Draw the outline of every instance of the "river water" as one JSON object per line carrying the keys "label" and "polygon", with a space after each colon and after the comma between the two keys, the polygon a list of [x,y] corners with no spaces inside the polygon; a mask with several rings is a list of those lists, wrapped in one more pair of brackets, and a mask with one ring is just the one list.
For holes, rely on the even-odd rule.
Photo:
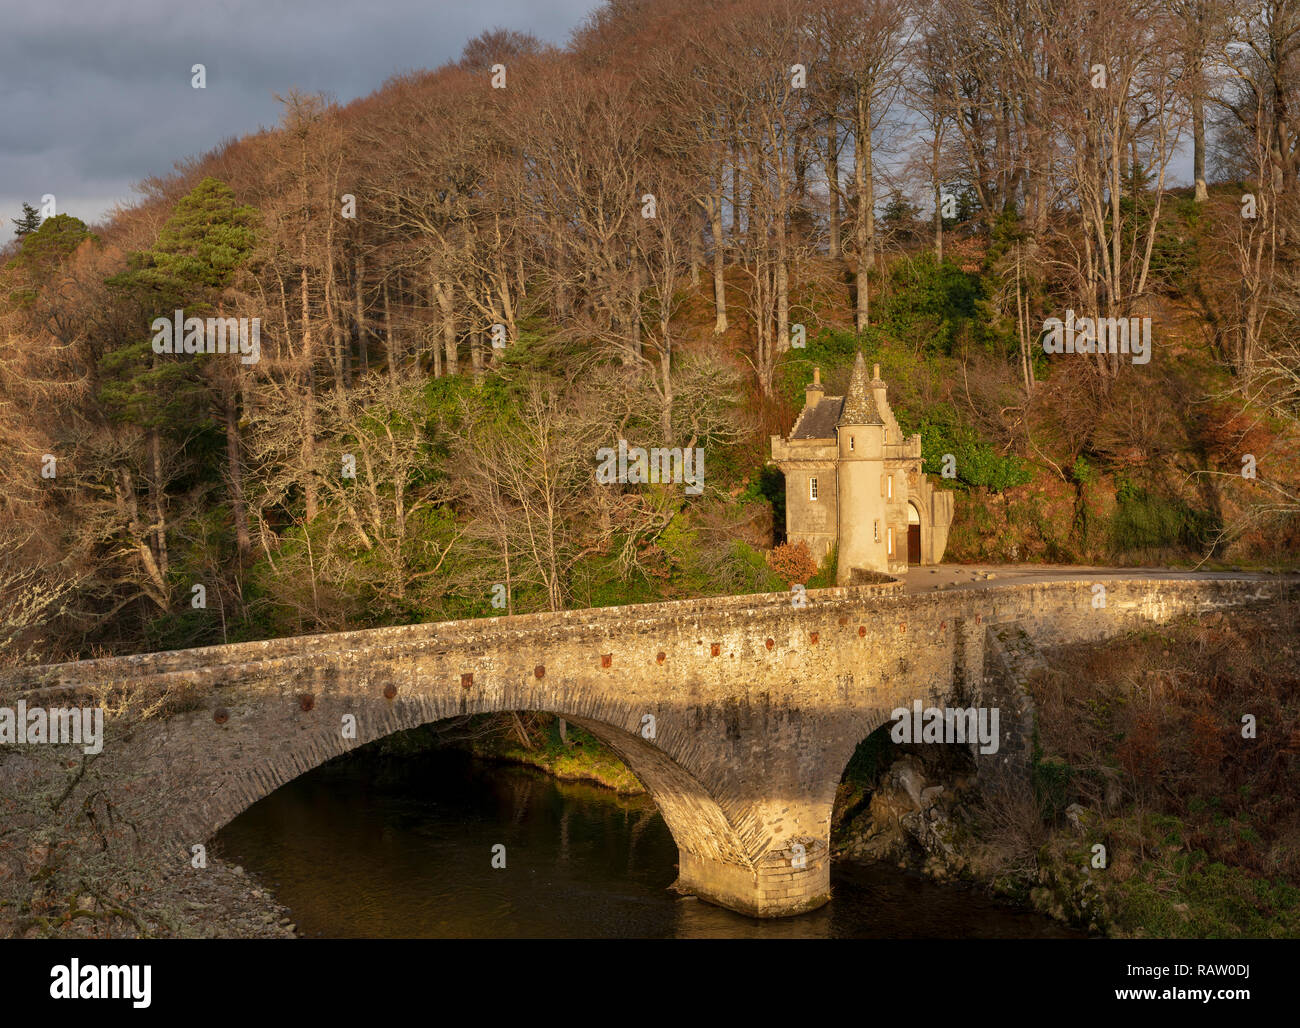
{"label": "river water", "polygon": [[[461,751],[447,748],[399,760],[355,756],[317,768],[275,791],[225,827],[217,836],[217,852],[258,875],[287,907],[303,936],[336,938],[487,937],[553,938],[678,937],[1039,938],[1073,935],[1045,917],[996,904],[974,890],[942,885],[880,865],[836,864],[832,872],[833,899],[826,907],[801,917],[758,922],[672,891],[678,849],[651,799],[620,796],[591,784],[563,782],[529,768],[478,760]],[[504,846],[505,868],[492,867],[496,846]]]}

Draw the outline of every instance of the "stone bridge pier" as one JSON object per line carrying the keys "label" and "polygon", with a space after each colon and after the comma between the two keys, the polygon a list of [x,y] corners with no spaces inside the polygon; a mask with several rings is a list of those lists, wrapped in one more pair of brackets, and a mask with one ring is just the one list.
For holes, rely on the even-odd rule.
{"label": "stone bridge pier", "polygon": [[824,904],[830,896],[829,830],[836,787],[857,745],[901,707],[974,695],[984,675],[986,630],[1009,623],[1042,645],[1105,637],[1185,613],[1274,598],[1283,586],[1258,580],[1182,581],[1109,581],[1107,608],[1096,610],[1089,582],[1059,582],[908,596],[892,584],[809,591],[801,607],[787,594],[733,597],[420,625],[275,640],[23,669],[0,678],[5,696],[20,695],[32,704],[63,705],[73,695],[107,698],[142,691],[163,696],[169,714],[108,737],[103,754],[123,783],[120,806],[162,860],[188,863],[192,848],[281,784],[341,753],[392,733],[450,717],[513,710],[541,710],[563,716],[607,743],[646,785],[679,846],[679,889],[756,918],[796,914]]}

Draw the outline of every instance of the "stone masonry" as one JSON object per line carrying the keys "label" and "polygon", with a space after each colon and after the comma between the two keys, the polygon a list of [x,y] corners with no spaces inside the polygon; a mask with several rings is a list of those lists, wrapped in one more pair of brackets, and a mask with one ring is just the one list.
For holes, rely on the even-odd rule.
{"label": "stone masonry", "polygon": [[881,379],[879,364],[868,379],[864,357],[859,350],[845,396],[826,396],[820,381],[820,369],[814,368],[814,380],[806,389],[805,405],[787,438],[771,437],[772,460],[786,479],[786,531],[789,541],[805,544],[818,565],[837,547],[837,586],[853,585],[859,575],[906,575],[910,564],[936,565],[942,560],[953,515],[953,493],[935,487],[923,470],[921,435],[904,437],[887,399],[887,383]]}
{"label": "stone masonry", "polygon": [[[1228,580],[1108,580],[1108,605],[1097,610],[1087,581],[1020,584],[984,590],[904,595],[892,584],[809,591],[801,608],[786,594],[729,597],[346,632],[45,666],[4,673],[1,694],[53,706],[67,692],[89,687],[182,686],[188,709],[142,726],[124,746],[134,775],[132,817],[162,860],[188,861],[190,849],[281,784],[347,750],[404,729],[462,714],[534,709],[562,715],[608,743],[641,779],[658,805],[679,847],[679,889],[757,918],[797,914],[825,903],[830,894],[829,828],[836,786],[858,742],[915,699],[939,705],[983,681],[988,627],[1012,622],[1040,645],[1102,639],[1184,614],[1276,599],[1290,586],[1277,579]],[[340,728],[348,714],[356,719],[356,739],[346,739]]]}

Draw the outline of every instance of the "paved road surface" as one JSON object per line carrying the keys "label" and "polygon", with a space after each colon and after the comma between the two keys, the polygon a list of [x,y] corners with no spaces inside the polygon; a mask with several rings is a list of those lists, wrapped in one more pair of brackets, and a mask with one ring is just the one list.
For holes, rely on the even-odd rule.
{"label": "paved road surface", "polygon": [[918,593],[943,589],[991,588],[1003,585],[1039,581],[1104,581],[1108,579],[1146,579],[1157,580],[1186,579],[1199,580],[1257,578],[1268,579],[1278,577],[1274,574],[1240,571],[1191,571],[1184,569],[1138,567],[1134,568],[1090,567],[1063,565],[969,565],[945,564],[938,566],[913,566],[904,578],[906,593]]}

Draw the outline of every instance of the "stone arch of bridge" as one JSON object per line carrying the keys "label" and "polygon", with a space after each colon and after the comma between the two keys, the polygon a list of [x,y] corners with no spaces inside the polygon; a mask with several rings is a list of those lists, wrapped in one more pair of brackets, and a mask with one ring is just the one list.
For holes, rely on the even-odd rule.
{"label": "stone arch of bridge", "polygon": [[943,702],[942,693],[930,691],[908,697],[906,689],[895,689],[890,706],[869,710],[867,718],[853,727],[847,747],[836,750],[828,756],[827,768],[835,772],[834,784],[828,801],[823,798],[828,826],[833,823],[835,801],[839,786],[847,772],[859,746],[875,734],[890,731],[894,722],[894,712],[902,710],[911,712],[913,700],[920,699],[926,707]]}
{"label": "stone arch of bridge", "polygon": [[863,710],[860,717],[854,719],[848,731],[827,749],[823,764],[824,776],[817,786],[814,802],[819,822],[826,825],[826,841],[828,845],[837,794],[845,773],[859,745],[873,734],[890,723],[892,712],[897,706],[893,704],[887,707],[874,707]]}
{"label": "stone arch of bridge", "polygon": [[[560,716],[590,733],[612,749],[642,782],[664,819],[680,851],[700,859],[740,869],[752,869],[753,864],[728,817],[705,784],[666,749],[609,720],[608,699],[553,704],[477,701],[452,712],[426,698],[399,704],[384,703],[382,708],[349,705],[357,719],[357,739],[345,741],[338,730],[290,733],[269,758],[228,774],[216,792],[203,797],[176,840],[187,847],[197,839],[210,837],[245,810],[286,783],[340,755],[394,734],[464,714],[538,710]],[[607,717],[593,716],[593,707],[602,708]],[[322,699],[316,709],[336,706]]]}

